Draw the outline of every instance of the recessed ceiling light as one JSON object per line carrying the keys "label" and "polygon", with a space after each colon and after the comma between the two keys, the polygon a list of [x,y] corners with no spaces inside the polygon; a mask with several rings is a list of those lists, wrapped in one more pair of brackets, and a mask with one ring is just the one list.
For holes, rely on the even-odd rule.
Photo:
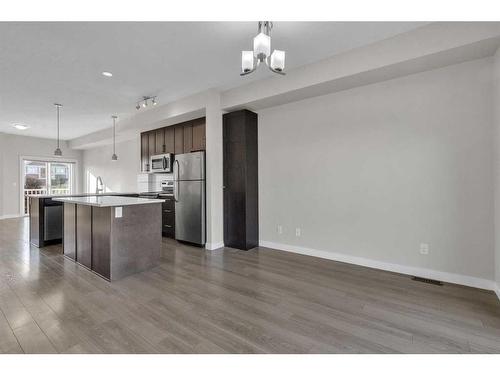
{"label": "recessed ceiling light", "polygon": [[30,127],[25,125],[19,124],[13,124],[12,126],[17,129],[20,130],[25,130],[29,128]]}
{"label": "recessed ceiling light", "polygon": [[114,75],[110,72],[105,71],[101,73],[103,74],[102,75],[107,77],[111,77]]}

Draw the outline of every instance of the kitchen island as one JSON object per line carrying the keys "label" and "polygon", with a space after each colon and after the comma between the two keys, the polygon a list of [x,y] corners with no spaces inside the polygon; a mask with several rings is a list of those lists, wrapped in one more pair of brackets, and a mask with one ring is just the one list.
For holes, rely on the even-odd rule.
{"label": "kitchen island", "polygon": [[85,196],[81,197],[59,197],[52,200],[64,203],[63,218],[63,249],[64,255],[108,280],[116,280],[126,276],[152,268],[159,264],[162,239],[161,227],[162,213],[162,199],[151,199],[117,196]]}
{"label": "kitchen island", "polygon": [[[60,195],[42,194],[35,194],[33,195],[28,195],[29,200],[30,234],[30,243],[35,246],[41,248],[48,245],[58,244],[62,242],[63,232],[62,234],[63,214],[63,203],[52,200],[63,196]],[[107,193],[85,193],[70,195],[65,195],[62,197],[106,196],[114,196],[137,197],[140,195],[136,193],[121,193],[109,192]]]}

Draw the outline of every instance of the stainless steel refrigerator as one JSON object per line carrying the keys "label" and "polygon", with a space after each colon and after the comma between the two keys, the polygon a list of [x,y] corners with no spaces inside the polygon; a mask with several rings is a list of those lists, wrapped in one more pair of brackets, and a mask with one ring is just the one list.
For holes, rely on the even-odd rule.
{"label": "stainless steel refrigerator", "polygon": [[184,241],[200,245],[205,245],[206,239],[205,176],[205,151],[194,152],[176,155],[173,166],[174,182],[175,218],[175,237],[177,240]]}

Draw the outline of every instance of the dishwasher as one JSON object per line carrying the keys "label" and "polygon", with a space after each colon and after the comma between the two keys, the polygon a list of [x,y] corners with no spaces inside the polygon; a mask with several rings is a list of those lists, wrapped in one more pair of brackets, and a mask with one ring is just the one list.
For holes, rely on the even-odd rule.
{"label": "dishwasher", "polygon": [[54,204],[50,203],[45,206],[44,213],[44,241],[48,241],[53,240],[62,239],[63,235],[63,204]]}

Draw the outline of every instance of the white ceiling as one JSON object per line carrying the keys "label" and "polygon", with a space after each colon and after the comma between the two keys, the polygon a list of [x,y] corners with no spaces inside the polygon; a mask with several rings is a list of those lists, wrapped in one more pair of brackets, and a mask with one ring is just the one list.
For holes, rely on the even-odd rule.
{"label": "white ceiling", "polygon": [[[112,113],[123,117],[134,114],[136,101],[144,95],[158,95],[160,105],[179,98],[214,87],[229,88],[274,75],[265,68],[247,77],[239,77],[241,49],[252,49],[252,40],[256,33],[257,22],[171,22],[125,23],[121,22],[55,23],[23,23],[1,22],[0,30],[0,132],[52,138],[56,135],[54,102],[58,102],[64,105],[61,111],[61,138],[72,139],[110,126]],[[272,34],[272,48],[286,50],[286,68],[289,69],[315,61],[413,29],[425,24],[413,22],[275,22]],[[15,123],[27,124],[30,128],[24,132],[11,127]],[[106,78],[100,74],[104,71],[111,71],[114,77]]]}

